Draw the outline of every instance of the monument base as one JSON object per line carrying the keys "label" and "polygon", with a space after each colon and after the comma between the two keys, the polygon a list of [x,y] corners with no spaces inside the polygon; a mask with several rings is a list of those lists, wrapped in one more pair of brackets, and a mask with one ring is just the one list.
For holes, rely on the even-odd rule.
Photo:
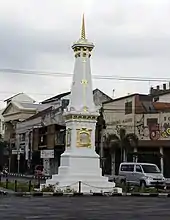
{"label": "monument base", "polygon": [[111,192],[122,193],[122,189],[120,188],[115,187],[115,183],[113,182],[108,182],[108,178],[103,176],[102,175],[102,171],[100,167],[99,156],[95,153],[92,155],[80,155],[66,152],[62,154],[61,159],[61,165],[59,168],[59,173],[57,174],[52,175],[52,179],[50,179],[46,180],[46,184],[42,184],[40,189],[42,190],[43,187],[53,186],[54,191],[63,191],[67,192],[68,191],[73,192],[90,193]]}

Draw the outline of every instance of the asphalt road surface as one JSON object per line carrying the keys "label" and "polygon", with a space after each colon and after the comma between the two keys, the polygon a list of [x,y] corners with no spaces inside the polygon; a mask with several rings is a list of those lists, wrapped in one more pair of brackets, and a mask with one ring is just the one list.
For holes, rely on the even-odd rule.
{"label": "asphalt road surface", "polygon": [[69,220],[74,219],[85,220],[83,219],[92,220],[157,220],[170,220],[170,198],[158,198],[124,197],[40,197],[21,198],[19,197],[0,197],[0,219],[9,220],[21,220],[25,219],[30,220],[34,219],[43,220]]}

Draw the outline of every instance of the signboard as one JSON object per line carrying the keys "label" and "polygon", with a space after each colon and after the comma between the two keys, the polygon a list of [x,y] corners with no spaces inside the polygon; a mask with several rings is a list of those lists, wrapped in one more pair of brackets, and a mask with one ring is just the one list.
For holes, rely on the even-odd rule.
{"label": "signboard", "polygon": [[54,150],[41,150],[41,158],[54,158]]}
{"label": "signboard", "polygon": [[12,154],[15,155],[20,154],[24,154],[24,150],[18,150],[20,151],[16,150],[12,150]]}
{"label": "signboard", "polygon": [[13,154],[18,154],[18,150],[12,150],[12,154],[15,155]]}

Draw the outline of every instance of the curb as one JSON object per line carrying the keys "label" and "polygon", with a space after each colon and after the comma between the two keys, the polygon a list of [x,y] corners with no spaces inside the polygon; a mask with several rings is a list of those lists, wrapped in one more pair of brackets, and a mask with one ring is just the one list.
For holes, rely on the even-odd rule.
{"label": "curb", "polygon": [[99,193],[62,193],[44,192],[10,192],[10,193],[6,191],[0,190],[0,195],[12,196],[21,197],[31,196],[32,197],[81,197],[102,197],[168,197],[166,198],[170,197],[170,193],[115,193],[111,194]]}

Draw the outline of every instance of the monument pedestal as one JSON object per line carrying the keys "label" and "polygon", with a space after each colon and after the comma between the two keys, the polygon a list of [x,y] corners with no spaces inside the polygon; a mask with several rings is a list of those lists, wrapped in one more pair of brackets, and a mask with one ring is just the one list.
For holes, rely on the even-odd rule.
{"label": "monument pedestal", "polygon": [[53,185],[56,191],[59,189],[63,190],[63,191],[69,188],[70,190],[78,192],[81,187],[81,193],[91,193],[108,192],[112,192],[116,190],[117,193],[122,193],[122,189],[120,188],[114,188],[116,183],[112,182],[108,182],[108,178],[103,176],[102,177],[102,172],[100,168],[99,160],[99,156],[94,152],[94,154],[92,155],[80,155],[76,153],[71,153],[67,152],[62,154],[61,161],[61,165],[59,168],[59,174],[56,174],[51,177],[53,178],[46,181],[46,185]]}

